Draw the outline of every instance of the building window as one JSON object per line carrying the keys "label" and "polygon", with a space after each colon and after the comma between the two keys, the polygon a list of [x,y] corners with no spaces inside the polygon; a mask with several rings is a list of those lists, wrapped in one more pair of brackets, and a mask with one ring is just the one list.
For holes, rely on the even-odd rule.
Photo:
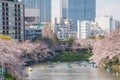
{"label": "building window", "polygon": [[6,25],[9,25],[8,21],[7,23],[6,21]]}
{"label": "building window", "polygon": [[15,22],[15,25],[17,25],[17,22]]}
{"label": "building window", "polygon": [[8,16],[7,18],[6,16],[6,20],[9,20]]}
{"label": "building window", "polygon": [[9,30],[9,26],[6,26],[6,29]]}
{"label": "building window", "polygon": [[18,31],[19,35],[21,34],[20,30],[19,33]]}
{"label": "building window", "polygon": [[9,31],[6,31],[6,34],[9,34]]}
{"label": "building window", "polygon": [[15,36],[15,39],[17,39],[17,36]]}
{"label": "building window", "polygon": [[2,7],[2,10],[5,11],[5,9],[6,8]]}
{"label": "building window", "polygon": [[[5,22],[3,20],[3,25],[5,25]],[[3,16],[3,18],[4,18],[4,17]]]}
{"label": "building window", "polygon": [[5,30],[5,26],[3,26],[3,30]]}
{"label": "building window", "polygon": [[17,4],[13,5],[16,7],[17,7]]}
{"label": "building window", "polygon": [[19,12],[22,10],[18,9],[18,13]]}
{"label": "building window", "polygon": [[8,11],[8,8],[6,8],[6,11]]}
{"label": "building window", "polygon": [[20,5],[18,3],[18,8],[20,8]]}
{"label": "building window", "polygon": [[20,21],[19,24],[18,22],[19,26],[21,25]]}
{"label": "building window", "polygon": [[7,11],[6,16],[8,16],[8,12]]}
{"label": "building window", "polygon": [[2,12],[3,15],[5,15],[5,12]]}
{"label": "building window", "polygon": [[15,18],[15,21],[17,21],[17,18]]}
{"label": "building window", "polygon": [[3,34],[5,34],[5,31],[3,31]]}
{"label": "building window", "polygon": [[15,31],[15,34],[17,34],[17,31]]}
{"label": "building window", "polygon": [[2,7],[3,6],[6,4],[2,3]]}
{"label": "building window", "polygon": [[19,21],[22,19],[18,18]]}

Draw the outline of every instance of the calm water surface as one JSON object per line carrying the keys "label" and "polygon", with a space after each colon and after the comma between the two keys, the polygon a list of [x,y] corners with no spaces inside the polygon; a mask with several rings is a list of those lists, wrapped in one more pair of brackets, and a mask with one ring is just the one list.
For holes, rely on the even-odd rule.
{"label": "calm water surface", "polygon": [[[29,80],[120,80],[120,77],[117,73],[117,75],[114,73],[107,72],[101,69],[97,68],[90,67],[90,65],[84,66],[79,66],[75,64],[70,64],[70,66],[68,66],[68,63],[54,63],[52,66],[49,64],[50,65],[46,64],[42,64],[30,67],[33,68],[31,69],[33,70],[28,72],[29,76],[29,78],[28,76]],[[53,66],[54,64],[54,67],[51,67]]]}

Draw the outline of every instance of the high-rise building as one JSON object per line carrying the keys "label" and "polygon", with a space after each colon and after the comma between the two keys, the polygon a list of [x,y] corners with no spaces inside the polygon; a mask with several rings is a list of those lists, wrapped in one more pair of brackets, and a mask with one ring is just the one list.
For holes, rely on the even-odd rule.
{"label": "high-rise building", "polygon": [[64,18],[68,18],[68,0],[61,0],[60,5],[60,10],[61,8],[60,13],[60,17]]}
{"label": "high-rise building", "polygon": [[94,21],[96,14],[96,0],[61,0],[60,4],[61,3],[60,9],[61,7],[61,12],[60,10],[61,16],[62,18],[66,18],[71,19],[74,23],[76,28],[77,24],[77,20],[83,21],[84,20],[90,21]]}
{"label": "high-rise building", "polygon": [[77,21],[77,28],[78,26],[77,33],[77,38],[79,39],[83,38],[84,39],[88,38],[91,34],[91,22],[89,21],[81,21],[83,22]]}
{"label": "high-rise building", "polygon": [[115,30],[115,21],[113,17],[111,16],[105,16],[103,17],[97,17],[95,20],[101,28],[101,29],[105,31],[105,34],[109,34],[110,32]]}
{"label": "high-rise building", "polygon": [[43,23],[50,22],[51,16],[52,16],[51,11],[51,0],[40,0],[40,23]]}
{"label": "high-rise building", "polygon": [[100,35],[103,36],[105,35],[104,30],[101,29],[96,22],[86,21],[79,21],[78,19],[77,24],[77,39],[84,39],[89,38],[96,37],[96,38],[100,36]]}
{"label": "high-rise building", "polygon": [[[51,16],[52,16],[51,11],[51,0],[24,0],[25,8],[25,21],[30,22],[34,22],[35,21],[36,22],[43,23],[50,22]],[[36,20],[37,18],[37,21]]]}
{"label": "high-rise building", "polygon": [[25,8],[25,22],[30,23],[39,23],[40,13],[40,9],[39,0],[24,0]]}
{"label": "high-rise building", "polygon": [[16,39],[20,41],[24,40],[24,7],[23,2],[22,2],[19,0],[0,0],[0,34],[8,35],[12,37],[14,39]]}
{"label": "high-rise building", "polygon": [[39,0],[24,0],[25,8],[30,9],[39,9],[40,4],[39,6]]}

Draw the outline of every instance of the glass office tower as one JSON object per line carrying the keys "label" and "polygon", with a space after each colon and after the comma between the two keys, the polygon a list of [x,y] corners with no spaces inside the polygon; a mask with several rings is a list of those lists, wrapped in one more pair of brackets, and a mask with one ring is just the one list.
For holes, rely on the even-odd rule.
{"label": "glass office tower", "polygon": [[60,10],[61,14],[61,17],[64,18],[72,19],[72,20],[76,26],[77,23],[77,20],[81,20],[81,21],[85,20],[90,21],[94,21],[96,14],[96,0],[61,0],[61,7],[60,5],[61,11]]}
{"label": "glass office tower", "polygon": [[40,0],[40,23],[43,23],[50,22],[51,16],[52,16],[51,13],[51,0]]}
{"label": "glass office tower", "polygon": [[25,22],[32,24],[33,23],[39,23],[40,13],[40,5],[39,4],[40,0],[24,0],[25,8]]}
{"label": "glass office tower", "polygon": [[39,0],[24,0],[25,8],[30,9],[39,9]]}
{"label": "glass office tower", "polygon": [[51,0],[24,0],[25,8],[26,9],[39,9],[40,10],[39,13],[40,11],[39,16],[39,22],[42,23],[46,22],[50,22],[51,16],[52,16],[51,13]]}
{"label": "glass office tower", "polygon": [[60,16],[63,18],[67,18],[68,16],[68,0],[61,0],[60,5],[60,10],[61,8],[60,12]]}

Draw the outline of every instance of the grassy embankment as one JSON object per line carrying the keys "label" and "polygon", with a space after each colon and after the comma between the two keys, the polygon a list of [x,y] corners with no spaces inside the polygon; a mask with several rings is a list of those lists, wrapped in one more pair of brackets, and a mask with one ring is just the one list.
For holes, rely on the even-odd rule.
{"label": "grassy embankment", "polygon": [[72,52],[64,52],[60,53],[57,53],[55,58],[51,59],[48,60],[57,61],[75,61],[88,60],[88,58],[92,56],[90,53],[86,53]]}

